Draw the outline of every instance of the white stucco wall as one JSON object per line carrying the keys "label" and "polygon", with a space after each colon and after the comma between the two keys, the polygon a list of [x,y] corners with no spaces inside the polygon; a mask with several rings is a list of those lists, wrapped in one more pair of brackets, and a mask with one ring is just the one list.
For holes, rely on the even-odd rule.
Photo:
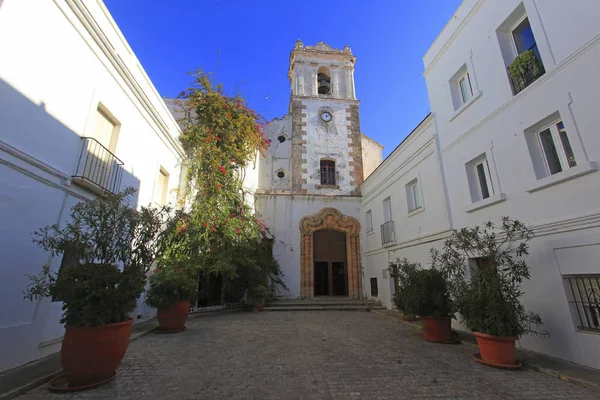
{"label": "white stucco wall", "polygon": [[[176,140],[178,129],[174,120],[102,3],[86,2],[85,8],[77,1],[58,2],[5,0],[0,13],[0,37],[14,39],[0,41],[0,53],[3,57],[0,73],[0,118],[2,125],[0,140],[0,273],[0,300],[5,306],[0,309],[0,371],[16,366],[59,350],[63,329],[59,322],[61,304],[46,299],[32,303],[21,298],[28,282],[25,275],[39,272],[43,264],[49,263],[56,268],[60,262],[33,244],[31,232],[48,224],[66,221],[71,207],[78,201],[91,198],[96,195],[71,181],[81,153],[83,136],[91,134],[97,107],[101,104],[118,120],[120,127],[115,153],[125,164],[121,187],[133,186],[140,190],[133,204],[148,206],[153,200],[160,167],[169,172],[168,201],[175,202],[182,152]],[[96,41],[68,5],[80,11],[99,37]],[[153,311],[143,305],[140,298],[138,309],[131,316],[151,317]],[[118,56],[129,72],[115,65]]]}
{"label": "white stucco wall", "polygon": [[[281,119],[275,119],[271,121],[263,127],[263,131],[266,137],[271,140],[271,145],[266,153],[266,157],[259,157],[258,164],[258,175],[257,190],[264,192],[283,192],[291,190],[291,148],[292,144],[291,137],[291,119],[288,114]],[[281,172],[285,175],[281,179],[277,174]],[[283,142],[279,142],[279,137],[284,138]]]}
{"label": "white stucco wall", "polygon": [[[429,263],[429,248],[440,245],[440,241],[448,235],[450,226],[449,215],[445,197],[444,186],[439,165],[439,154],[437,150],[435,122],[431,114],[397,147],[383,163],[362,185],[361,215],[364,279],[363,285],[366,295],[370,297],[370,278],[378,278],[379,299],[387,308],[392,308],[393,284],[385,271],[388,267],[388,262],[407,257],[410,261],[421,263],[425,268]],[[380,227],[384,223],[383,200],[391,198],[392,210],[392,221],[394,221],[395,239],[392,243],[382,245],[381,231]],[[414,211],[409,211],[406,185],[416,178],[419,183],[422,207]],[[371,211],[373,223],[373,231],[367,232],[366,213]]]}
{"label": "white stucco wall", "polygon": [[[516,0],[499,2],[465,0],[446,28],[424,57],[425,73],[432,111],[436,119],[453,223],[455,228],[480,224],[488,220],[499,221],[502,216],[517,218],[531,226],[538,235],[531,243],[529,260],[532,278],[525,286],[524,303],[527,309],[540,314],[551,337],[544,339],[525,335],[520,342],[523,347],[600,369],[600,335],[578,330],[574,321],[576,310],[570,310],[563,276],[570,274],[600,274],[600,267],[596,261],[600,256],[597,231],[600,220],[600,209],[596,200],[600,195],[600,174],[595,172],[600,155],[600,138],[597,133],[600,120],[598,112],[600,82],[597,71],[600,60],[600,28],[597,23],[600,3],[592,0],[575,0],[566,7],[559,1],[523,1],[524,10],[530,22],[546,71],[544,75],[520,93],[513,95],[506,67],[510,50],[503,41],[501,31],[514,18],[520,2]],[[528,148],[528,129],[551,115],[563,120],[578,166],[539,180],[536,172],[536,164]],[[472,202],[465,164],[484,152],[487,156],[495,194],[491,201]],[[454,108],[449,81],[462,65],[467,65],[476,98],[457,112]]]}
{"label": "white stucco wall", "polygon": [[301,218],[316,214],[323,208],[332,207],[337,209],[343,214],[359,219],[360,199],[356,197],[349,197],[298,195],[279,195],[258,195],[256,201],[257,211],[274,237],[274,255],[280,264],[288,290],[280,292],[281,298],[296,298],[300,296],[300,254],[301,234],[299,225]]}

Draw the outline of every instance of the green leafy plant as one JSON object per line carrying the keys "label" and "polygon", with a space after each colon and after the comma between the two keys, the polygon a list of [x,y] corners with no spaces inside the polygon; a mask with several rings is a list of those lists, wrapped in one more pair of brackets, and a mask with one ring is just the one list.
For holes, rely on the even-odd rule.
{"label": "green leafy plant", "polygon": [[243,97],[237,94],[228,94],[222,85],[216,83],[210,73],[199,70],[192,74],[193,80],[190,86],[180,93],[178,104],[184,116],[179,122],[183,129],[179,139],[188,156],[187,192],[184,196],[192,201],[189,210],[175,222],[176,234],[171,236],[168,247],[178,249],[177,259],[197,265],[203,276],[216,275],[223,277],[225,295],[230,300],[260,285],[265,286],[269,295],[283,284],[280,268],[273,256],[271,245],[269,254],[263,252],[265,244],[272,238],[262,221],[251,212],[252,208],[247,200],[248,194],[243,184],[245,169],[255,162],[258,155],[264,155],[270,144],[262,129],[266,122],[264,118],[249,108]]}
{"label": "green leafy plant", "polygon": [[389,270],[396,283],[396,293],[394,298],[397,308],[405,313],[409,317],[419,316],[446,317],[452,315],[451,302],[448,291],[446,277],[443,272],[433,267],[429,269],[422,269],[420,264],[410,262],[406,258],[390,263]]}
{"label": "green leafy plant", "polygon": [[418,313],[417,306],[418,289],[415,284],[418,265],[419,264],[411,263],[405,258],[403,259],[398,259],[394,262],[390,262],[388,269],[391,277],[394,281],[395,286],[394,301],[397,309],[403,312],[406,317],[411,318],[415,317]]}
{"label": "green leafy plant", "polygon": [[149,287],[146,297],[146,303],[152,307],[161,308],[167,308],[180,301],[187,300],[193,301],[197,292],[197,269],[192,266],[169,263],[161,263],[153,273],[149,280]]}
{"label": "green leafy plant", "polygon": [[521,87],[526,87],[529,83],[533,81],[543,74],[543,68],[537,56],[533,50],[527,50],[517,56],[513,62],[508,68],[511,76],[515,82],[518,82]]}
{"label": "green leafy plant", "polygon": [[33,233],[35,243],[52,254],[62,256],[61,266],[56,274],[47,264],[38,275],[28,275],[30,282],[23,296],[31,301],[44,297],[50,297],[63,302],[61,323],[79,327],[90,327],[126,321],[129,313],[136,307],[137,301],[144,289],[148,270],[159,253],[158,242],[169,209],[164,207],[159,209],[142,207],[139,211],[131,207],[129,201],[135,192],[134,188],[128,188],[118,194],[110,194],[76,204],[70,212],[71,220],[63,226],[56,224],[45,227]]}
{"label": "green leafy plant", "polygon": [[[431,252],[433,265],[449,276],[449,287],[455,311],[459,313],[462,321],[473,331],[501,337],[519,337],[526,333],[547,334],[533,329],[542,325],[542,321],[539,315],[526,311],[520,300],[523,294],[522,283],[530,277],[529,267],[525,258],[528,254],[528,243],[534,233],[522,223],[504,216],[499,227],[488,221],[483,227],[464,228],[454,232],[444,245],[441,252],[433,248]],[[465,268],[469,259],[479,260],[480,267],[471,279],[466,278]]]}

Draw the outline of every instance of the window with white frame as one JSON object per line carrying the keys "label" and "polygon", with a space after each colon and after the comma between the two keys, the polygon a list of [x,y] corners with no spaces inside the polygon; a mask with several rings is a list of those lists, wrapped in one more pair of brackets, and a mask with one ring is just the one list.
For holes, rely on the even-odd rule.
{"label": "window with white frame", "polygon": [[154,198],[156,203],[160,205],[166,205],[169,176],[168,172],[164,168],[160,167],[158,177],[157,179]]}
{"label": "window with white frame", "polygon": [[460,89],[461,99],[463,103],[466,103],[473,95],[472,87],[469,74],[467,71],[458,81],[459,89]]}
{"label": "window with white frame", "polygon": [[577,165],[566,130],[562,121],[557,121],[537,133],[537,138],[544,156],[545,164],[548,174],[551,175],[561,172]]}
{"label": "window with white frame", "polygon": [[459,109],[462,106],[467,103],[473,98],[474,94],[473,85],[471,77],[465,63],[459,70],[450,80],[450,86],[455,110]]}
{"label": "window with white frame", "polygon": [[497,34],[499,41],[500,47],[514,94],[516,95],[544,74],[545,70],[537,42],[524,5],[522,2],[497,29]]}
{"label": "window with white frame", "polygon": [[539,179],[565,171],[573,167],[577,166],[577,163],[566,128],[557,112],[532,128],[525,132],[529,149],[537,179]]}
{"label": "window with white frame", "polygon": [[371,210],[370,210],[366,212],[365,216],[366,222],[366,226],[367,232],[369,232],[373,231],[373,223],[372,214]]}
{"label": "window with white frame", "polygon": [[421,197],[418,179],[414,179],[406,185],[406,189],[408,209],[409,212],[413,211],[422,207]]}
{"label": "window with white frame", "polygon": [[485,153],[466,164],[467,174],[473,204],[478,201],[486,199],[494,195],[494,188],[487,156]]}

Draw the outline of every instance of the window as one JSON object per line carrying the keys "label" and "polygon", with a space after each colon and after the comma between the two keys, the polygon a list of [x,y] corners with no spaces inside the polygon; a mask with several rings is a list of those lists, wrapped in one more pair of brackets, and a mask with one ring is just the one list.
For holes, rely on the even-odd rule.
{"label": "window", "polygon": [[155,193],[155,201],[157,204],[164,205],[166,204],[167,196],[168,185],[169,175],[165,169],[161,167],[159,171],[158,180],[157,178]]}
{"label": "window", "polygon": [[458,82],[459,87],[462,101],[463,104],[467,102],[473,95],[473,93],[469,75],[467,72],[466,74],[461,77]]}
{"label": "window", "polygon": [[370,210],[366,212],[365,216],[366,222],[366,226],[367,232],[369,232],[373,231],[373,225],[372,214],[371,210]]}
{"label": "window", "polygon": [[394,241],[394,227],[392,219],[391,198],[389,197],[383,200],[383,213],[384,223],[381,227],[382,246],[384,244],[390,243]]}
{"label": "window", "polygon": [[526,17],[512,30],[511,35],[513,39],[517,56],[525,52],[525,51],[535,49],[534,51],[537,52],[537,47],[535,39],[529,21],[527,17]]}
{"label": "window", "polygon": [[320,160],[320,167],[321,185],[334,186],[336,185],[335,168],[335,162],[330,160]]}
{"label": "window", "polygon": [[391,220],[391,201],[390,196],[383,201],[383,214],[384,222],[390,222]]}
{"label": "window", "polygon": [[564,277],[565,283],[570,300],[571,306],[574,312],[577,323],[577,328],[585,330],[600,331],[600,273],[593,275],[577,275]]}
{"label": "window", "polygon": [[486,199],[494,195],[494,191],[493,182],[491,178],[489,165],[486,154],[484,154],[467,163],[467,176],[471,193],[472,202],[474,203],[478,201]]}
{"label": "window", "polygon": [[468,258],[468,265],[469,275],[470,279],[474,279],[478,271],[491,267],[491,262],[489,258],[485,257],[477,257],[473,258]]}
{"label": "window", "polygon": [[420,191],[417,178],[412,181],[406,185],[406,187],[408,210],[410,212],[422,207]]}
{"label": "window", "polygon": [[100,104],[91,118],[92,123],[89,129],[86,128],[86,136],[82,137],[83,143],[83,148],[79,158],[78,166],[74,175],[75,181],[84,185],[93,191],[102,192],[109,192],[116,193],[120,188],[120,183],[123,171],[123,162],[114,155],[120,125],[114,117]]}
{"label": "window", "polygon": [[547,175],[552,175],[563,171],[577,165],[566,130],[562,121],[558,121],[538,132],[537,135],[545,163]]}
{"label": "window", "polygon": [[470,101],[474,96],[474,83],[469,72],[466,64],[464,64],[454,75],[449,82],[455,110],[457,110]]}

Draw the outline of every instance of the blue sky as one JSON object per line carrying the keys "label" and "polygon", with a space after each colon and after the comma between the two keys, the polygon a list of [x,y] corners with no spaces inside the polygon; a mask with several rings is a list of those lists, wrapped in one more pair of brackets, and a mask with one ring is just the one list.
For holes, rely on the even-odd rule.
{"label": "blue sky", "polygon": [[237,87],[252,107],[269,119],[282,116],[287,112],[290,88],[287,76],[289,54],[298,38],[308,45],[323,41],[340,49],[349,44],[357,58],[355,69],[356,94],[360,102],[361,130],[385,146],[384,156],[388,155],[427,114],[429,106],[423,72],[422,58],[462,0],[327,0],[306,0],[302,1],[274,0],[173,0],[169,2],[141,0],[105,0],[106,5],[161,95],[174,98],[189,82],[188,72],[199,67],[218,74],[218,79],[229,91]]}

